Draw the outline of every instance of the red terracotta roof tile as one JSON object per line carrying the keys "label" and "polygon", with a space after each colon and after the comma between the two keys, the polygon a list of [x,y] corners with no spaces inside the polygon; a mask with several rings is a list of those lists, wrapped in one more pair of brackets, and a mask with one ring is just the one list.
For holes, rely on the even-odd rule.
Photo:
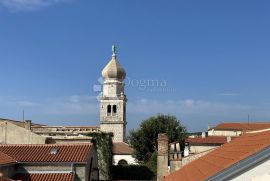
{"label": "red terracotta roof tile", "polygon": [[16,180],[29,181],[73,181],[74,179],[74,174],[70,173],[49,173],[47,174],[17,174],[15,178]]}
{"label": "red terracotta roof tile", "polygon": [[134,150],[134,149],[130,147],[127,143],[123,142],[115,142],[117,143],[113,143],[113,151],[112,149],[113,154],[125,155],[129,155],[133,154]]}
{"label": "red terracotta roof tile", "polygon": [[0,151],[0,165],[11,164],[11,163],[15,163],[16,161],[6,154]]}
{"label": "red terracotta roof tile", "polygon": [[[86,162],[90,152],[92,145],[90,144],[81,144],[63,145],[50,144],[46,145],[0,145],[0,152],[2,152],[8,155],[19,162]],[[54,151],[56,151],[56,154],[53,154]]]}
{"label": "red terracotta roof tile", "polygon": [[219,130],[232,130],[249,131],[260,130],[270,128],[270,122],[255,122],[251,123],[243,122],[225,122],[227,123],[223,123],[219,124],[215,127],[212,129]]}
{"label": "red terracotta roof tile", "polygon": [[199,181],[204,180],[229,167],[264,149],[265,148],[270,146],[270,131],[263,131],[265,132],[253,133],[248,133],[235,139],[229,143],[225,144],[206,155],[188,164],[182,168],[169,175],[165,177],[164,181],[173,181],[177,180],[190,181]]}

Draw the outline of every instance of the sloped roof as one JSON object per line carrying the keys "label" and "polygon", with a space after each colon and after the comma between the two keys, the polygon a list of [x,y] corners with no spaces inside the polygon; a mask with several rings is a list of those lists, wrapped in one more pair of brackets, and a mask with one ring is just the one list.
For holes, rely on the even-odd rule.
{"label": "sloped roof", "polygon": [[113,154],[118,155],[132,155],[134,151],[134,149],[130,147],[127,143],[123,142],[115,142],[117,143],[113,143],[113,151],[112,149]]}
{"label": "sloped roof", "polygon": [[266,132],[252,133],[248,133],[235,139],[229,143],[225,144],[206,155],[188,164],[182,168],[169,175],[165,177],[164,181],[173,181],[177,180],[190,181],[199,181],[204,180],[230,167],[247,158],[252,155],[261,151],[265,148],[270,146],[270,131],[264,131]]}
{"label": "sloped roof", "polygon": [[[204,138],[200,137],[196,137],[192,138],[189,137],[186,141],[190,143],[190,145],[203,144],[223,144],[227,143],[227,137],[225,136],[209,136]],[[236,137],[230,137],[233,139]]]}
{"label": "sloped roof", "polygon": [[47,173],[45,174],[17,174],[15,177],[16,180],[29,181],[73,181],[74,179],[74,174],[70,173]]}
{"label": "sloped roof", "polygon": [[227,123],[223,123],[219,124],[215,127],[212,129],[219,130],[234,130],[247,131],[260,130],[270,128],[270,122],[254,122],[250,123],[246,122],[225,122]]}
{"label": "sloped roof", "polygon": [[[90,152],[92,145],[90,144],[73,144],[71,145],[50,144],[46,145],[0,145],[0,152],[2,152],[8,155],[15,160],[19,162],[43,162],[41,163],[48,162],[86,162]],[[52,153],[55,152],[55,154]]]}
{"label": "sloped roof", "polygon": [[0,151],[0,166],[3,165],[14,163],[16,162],[16,161],[6,154]]}

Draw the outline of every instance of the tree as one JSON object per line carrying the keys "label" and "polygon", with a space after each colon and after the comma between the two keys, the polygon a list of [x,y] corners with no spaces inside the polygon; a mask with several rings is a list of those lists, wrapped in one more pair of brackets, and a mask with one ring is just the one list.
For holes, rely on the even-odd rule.
{"label": "tree", "polygon": [[152,155],[156,150],[157,152],[157,138],[159,133],[167,133],[170,142],[176,141],[180,141],[182,146],[184,144],[184,140],[186,136],[186,129],[175,116],[169,115],[159,114],[159,115],[151,117],[141,123],[139,128],[136,130],[131,130],[128,138],[129,142],[135,150],[135,156],[137,160],[146,163],[149,161]]}

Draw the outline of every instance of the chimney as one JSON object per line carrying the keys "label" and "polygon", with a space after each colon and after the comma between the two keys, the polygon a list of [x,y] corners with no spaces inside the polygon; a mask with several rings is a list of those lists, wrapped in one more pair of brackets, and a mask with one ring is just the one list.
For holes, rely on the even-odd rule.
{"label": "chimney", "polygon": [[231,142],[231,136],[227,136],[227,143]]}
{"label": "chimney", "polygon": [[170,145],[170,151],[169,149],[170,156],[170,160],[173,160],[174,159],[175,145],[176,144],[172,143]]}
{"label": "chimney", "polygon": [[25,120],[24,125],[25,129],[30,130],[31,130],[31,120]]}
{"label": "chimney", "polygon": [[189,147],[187,143],[185,144],[184,153],[184,157],[190,156],[189,155]]}
{"label": "chimney", "polygon": [[157,165],[157,181],[159,181],[163,180],[164,176],[166,176],[168,173],[168,139],[167,134],[163,133],[162,134],[158,134],[158,138],[157,140],[158,144],[158,148]]}
{"label": "chimney", "polygon": [[202,132],[202,138],[205,138],[206,137],[206,133],[204,132]]}

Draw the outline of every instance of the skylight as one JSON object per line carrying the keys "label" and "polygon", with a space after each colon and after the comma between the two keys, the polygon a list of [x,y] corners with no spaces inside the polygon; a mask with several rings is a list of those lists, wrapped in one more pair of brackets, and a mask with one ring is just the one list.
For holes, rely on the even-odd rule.
{"label": "skylight", "polygon": [[53,148],[49,151],[51,152],[49,153],[54,155],[58,153],[59,149],[60,148]]}

